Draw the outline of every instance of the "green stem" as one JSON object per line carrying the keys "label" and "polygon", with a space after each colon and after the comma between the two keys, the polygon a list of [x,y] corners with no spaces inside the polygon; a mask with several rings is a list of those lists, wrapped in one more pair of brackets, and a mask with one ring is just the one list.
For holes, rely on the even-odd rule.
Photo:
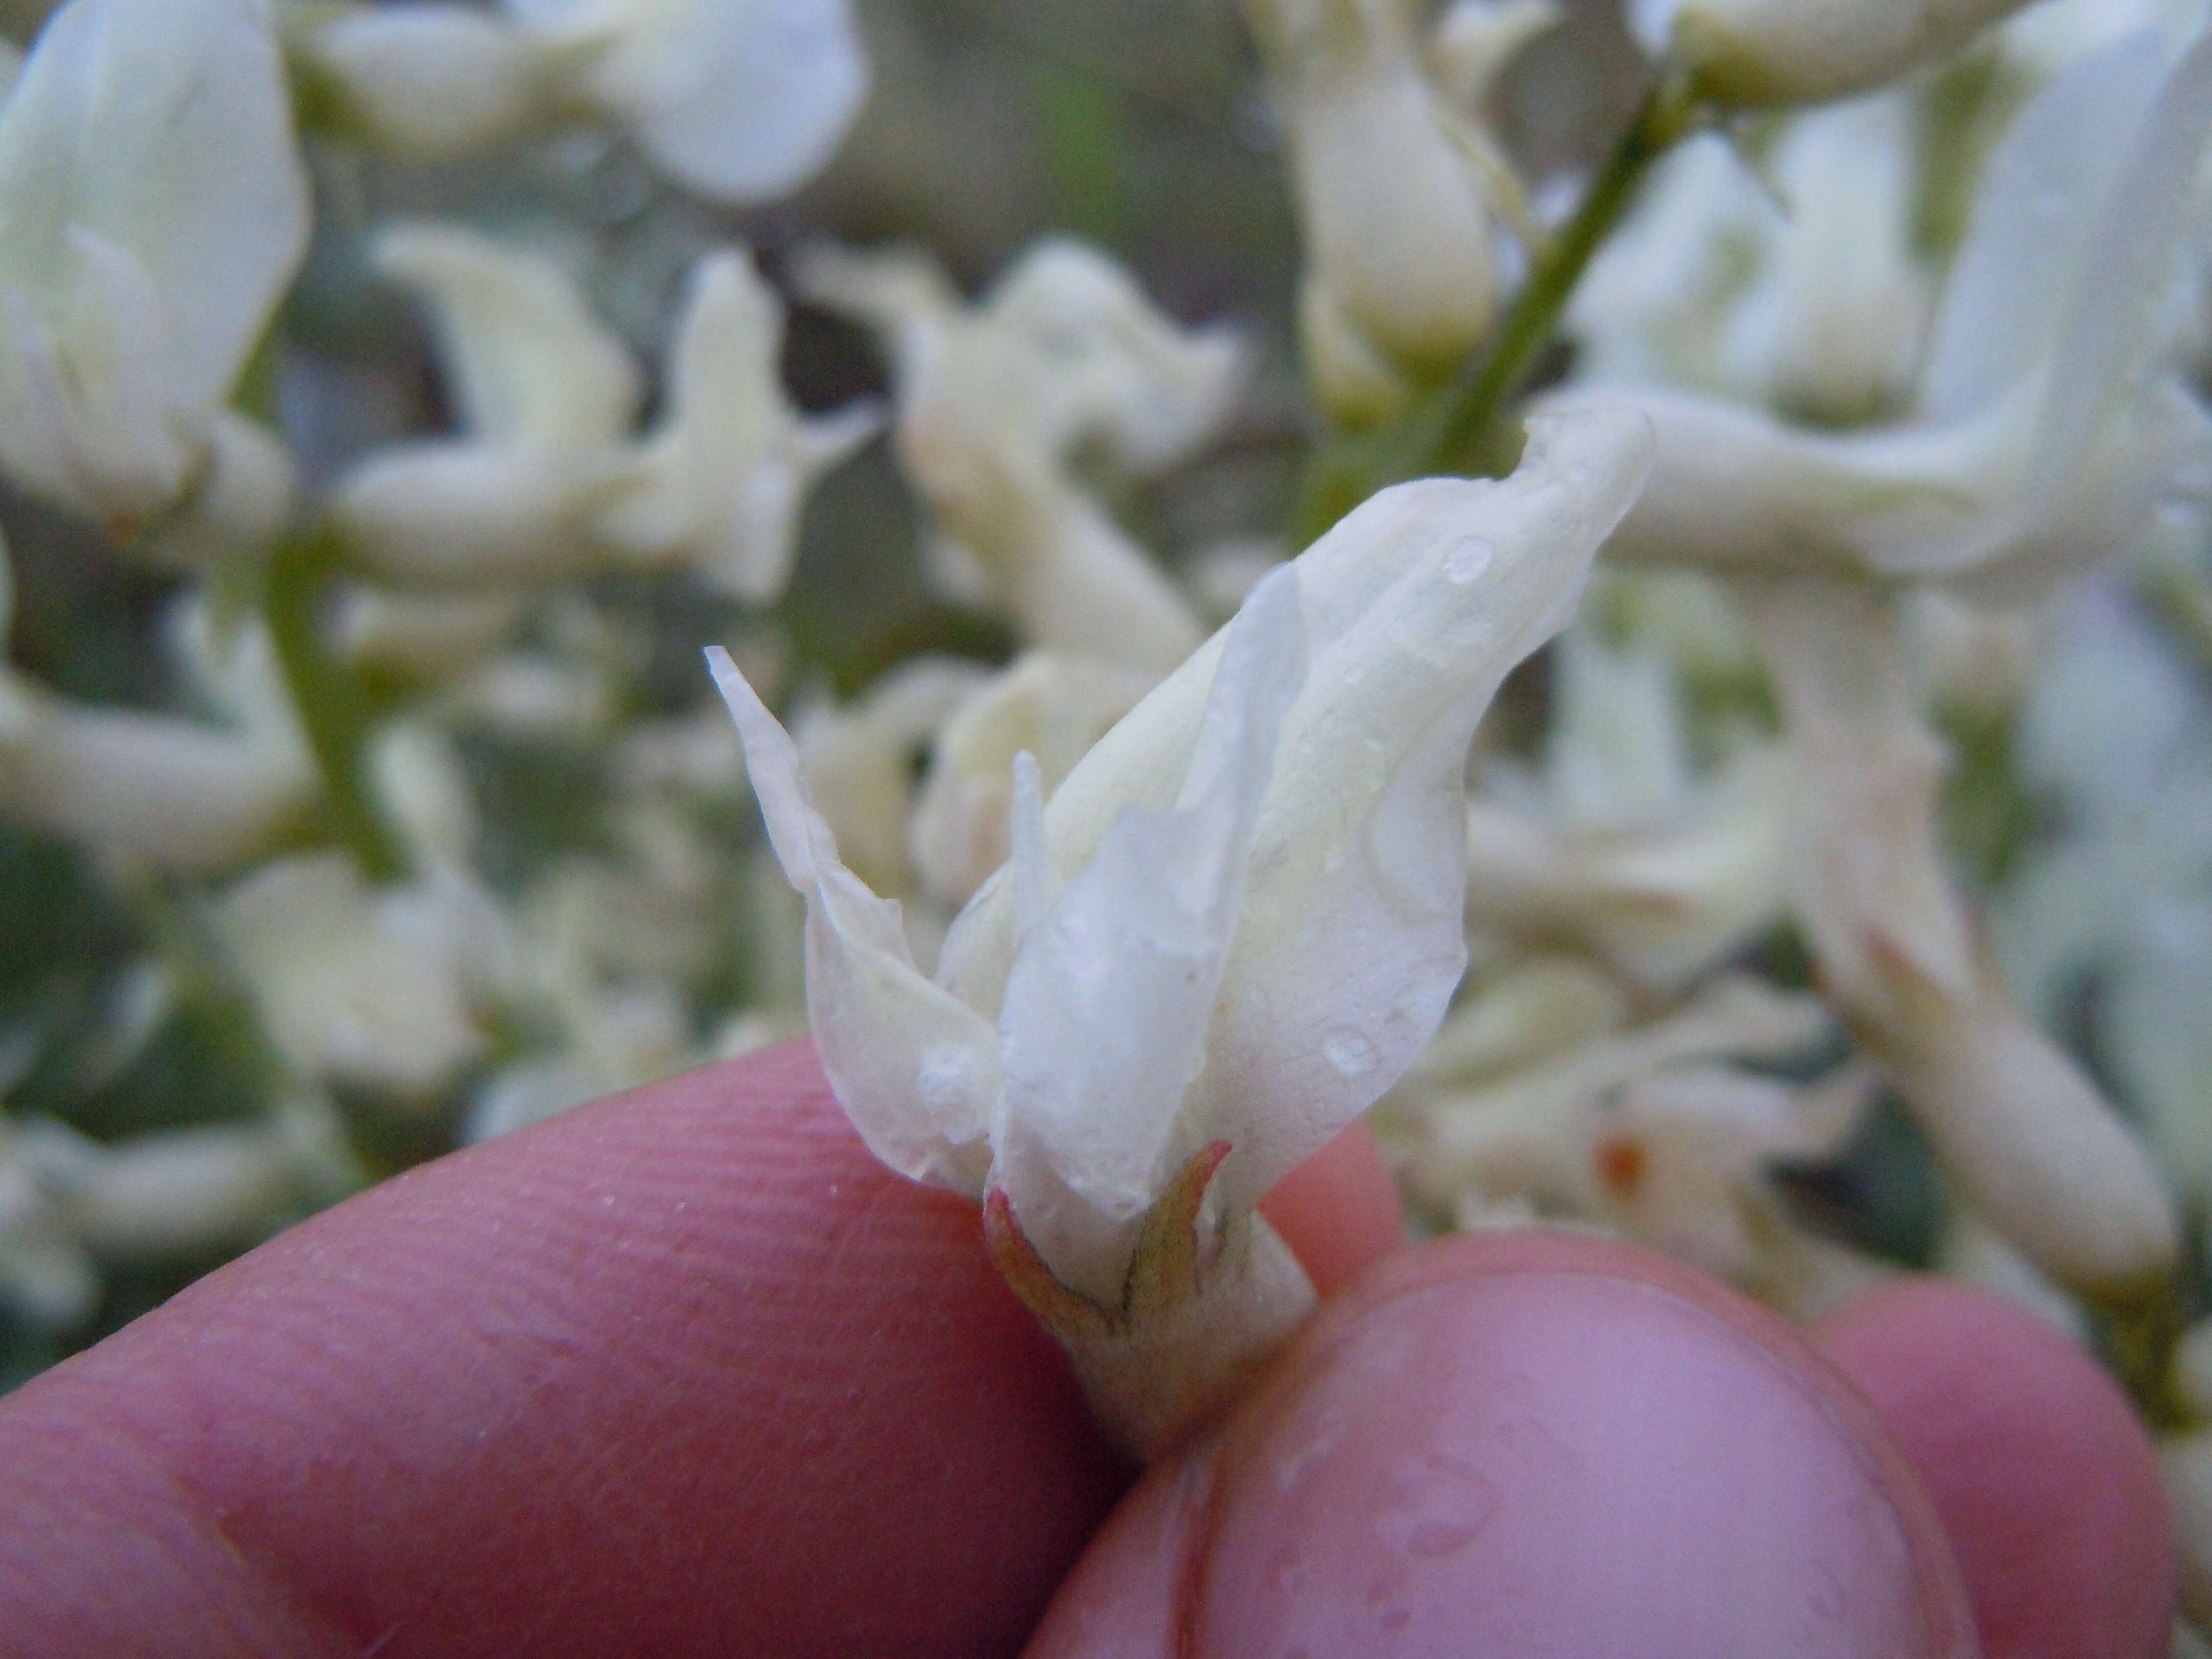
{"label": "green stem", "polygon": [[1502,416],[1539,367],[1556,335],[1559,318],[1593,256],[1623,216],[1650,167],[1697,126],[1702,116],[1676,76],[1654,84],[1571,218],[1541,253],[1504,316],[1487,349],[1474,355],[1454,380],[1429,396],[1402,424],[1385,433],[1340,441],[1323,452],[1309,474],[1297,514],[1300,542],[1310,541],[1373,490],[1404,479],[1495,466],[1502,458],[1495,434]]}
{"label": "green stem", "polygon": [[325,652],[320,632],[320,604],[337,563],[334,549],[326,538],[312,536],[284,540],[272,556],[263,605],[278,660],[320,773],[333,829],[355,854],[368,880],[395,880],[407,874],[406,860],[398,840],[378,811],[367,774],[366,744],[369,724],[358,684],[349,672]]}

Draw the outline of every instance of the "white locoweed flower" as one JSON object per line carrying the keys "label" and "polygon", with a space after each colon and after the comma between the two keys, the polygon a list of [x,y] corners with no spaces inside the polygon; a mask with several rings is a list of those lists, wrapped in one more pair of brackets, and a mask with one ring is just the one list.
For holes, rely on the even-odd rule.
{"label": "white locoweed flower", "polygon": [[1538,979],[1510,973],[1457,1009],[1433,1051],[1421,1057],[1390,1102],[1389,1116],[1408,1146],[1403,1177],[1413,1199],[1447,1213],[1468,1199],[1534,1198],[1542,1203],[1589,1212],[1604,1172],[1596,1167],[1596,1133],[1620,1091],[1638,1081],[1688,1066],[1705,1070],[1733,1061],[1789,1061],[1820,1047],[1832,1029],[1826,1012],[1814,997],[1784,994],[1742,975],[1719,976],[1667,1016],[1630,1030],[1617,1029],[1624,1009],[1603,1007],[1553,963]]}
{"label": "white locoweed flower", "polygon": [[625,444],[642,391],[625,349],[592,318],[580,293],[550,258],[510,250],[459,228],[425,224],[389,227],[376,240],[379,267],[428,295],[462,435],[413,441],[372,454],[337,483],[329,508],[331,524],[355,558],[373,574],[404,584],[453,587],[566,578],[590,568],[599,552],[589,532],[593,517],[632,487]]}
{"label": "white locoweed flower", "polygon": [[792,410],[778,378],[782,307],[737,249],[711,252],[696,266],[674,349],[667,413],[641,441],[630,435],[642,388],[627,350],[592,318],[582,295],[555,263],[449,226],[418,225],[390,228],[378,240],[379,264],[432,298],[465,434],[404,444],[371,456],[337,485],[331,521],[356,560],[372,574],[398,583],[450,588],[541,583],[608,570],[695,567],[713,586],[763,602],[781,593],[795,550],[799,512],[810,486],[876,428],[877,416],[864,406],[813,419]]}
{"label": "white locoweed flower", "polygon": [[740,251],[724,249],[708,253],[695,265],[670,367],[669,414],[642,446],[637,487],[601,516],[596,532],[637,567],[690,564],[711,585],[736,597],[768,603],[782,594],[797,549],[799,510],[813,483],[881,428],[882,416],[872,404],[860,404],[816,419],[798,415],[783,392],[779,367],[784,322],[782,304]]}
{"label": "white locoweed flower", "polygon": [[451,3],[404,3],[357,7],[328,17],[307,12],[294,32],[294,50],[327,94],[339,124],[368,142],[411,161],[441,161],[576,119],[612,123],[626,130],[653,162],[686,187],[718,201],[753,204],[793,191],[826,164],[856,116],[867,87],[867,65],[846,0],[503,0],[501,16]]}
{"label": "white locoweed flower", "polygon": [[1631,21],[1646,46],[1690,73],[1698,93],[1723,102],[1747,106],[1814,103],[1870,89],[1959,48],[1980,31],[2021,8],[2027,0],[1630,0]]}
{"label": "white locoweed flower", "polygon": [[2212,1194],[2212,1009],[2201,992],[2212,969],[2212,696],[2197,665],[2181,659],[2113,579],[2099,577],[2069,598],[2026,696],[2014,745],[2021,773],[2055,810],[2052,831],[2029,842],[1993,907],[1994,940],[2024,1000],[2049,1022],[2085,1012],[2090,1048],[2103,1073],[2137,1110],[2167,1170],[2187,1197]]}
{"label": "white locoweed flower", "polygon": [[217,936],[254,997],[265,1032],[286,1060],[307,1077],[376,1090],[390,1098],[435,1102],[436,1091],[486,1051],[493,989],[506,974],[503,921],[489,899],[449,874],[372,890],[344,854],[306,854],[268,862],[224,890],[210,914]]}
{"label": "white locoweed flower", "polygon": [[1646,988],[1682,986],[1779,921],[1786,910],[1785,859],[1796,781],[1784,750],[1771,742],[1744,743],[1705,776],[1692,770],[1680,691],[1667,662],[1650,647],[1613,651],[1586,627],[1565,634],[1556,657],[1554,711],[1540,774],[1531,777],[1506,762],[1490,764],[1468,808],[1469,921],[1525,938],[1578,940]]}
{"label": "white locoweed flower", "polygon": [[1237,337],[1222,328],[1182,329],[1151,305],[1127,274],[1104,255],[1081,243],[1055,237],[1032,247],[978,305],[963,306],[934,264],[911,253],[860,255],[821,247],[800,260],[795,273],[799,290],[816,302],[858,318],[879,333],[893,359],[899,457],[950,541],[950,583],[1010,614],[1027,644],[1112,659],[1164,674],[1186,657],[1203,636],[1189,605],[1075,477],[1067,463],[1077,448],[1094,444],[1125,470],[1141,474],[1172,465],[1204,445],[1225,416],[1243,369]]}
{"label": "white locoweed flower", "polygon": [[[203,608],[186,607],[177,636],[186,666],[220,726],[183,716],[85,704],[58,696],[0,662],[0,816],[77,840],[106,854],[171,872],[201,874],[235,867],[299,831],[311,813],[317,789],[313,763],[279,676],[266,631],[256,626],[240,629],[222,650],[216,647]],[[4,549],[0,549],[0,641],[5,639],[11,611],[11,574]]]}
{"label": "white locoweed flower", "polygon": [[151,532],[149,556],[201,563],[272,535],[290,508],[290,460],[274,438],[226,408],[233,386],[304,252],[309,228],[308,186],[294,147],[289,106],[266,0],[73,0],[46,23],[0,114],[0,469],[27,492],[106,526],[119,542]]}
{"label": "white locoweed flower", "polygon": [[1447,11],[1425,52],[1413,8],[1402,0],[1244,0],[1243,9],[1267,66],[1275,109],[1287,135],[1308,263],[1299,301],[1302,342],[1318,396],[1338,418],[1361,424],[1387,418],[1403,407],[1415,386],[1450,374],[1486,337],[1497,310],[1501,277],[1500,220],[1521,216],[1519,190],[1509,166],[1472,112],[1491,78],[1525,40],[1554,19],[1550,7],[1464,0]]}
{"label": "white locoweed flower", "polygon": [[[1653,479],[1609,548],[1620,559],[1733,570],[1844,573],[1878,580],[1938,580],[1986,597],[2031,596],[2125,545],[2164,498],[2195,487],[2212,453],[2212,424],[2173,370],[2174,283],[2191,194],[2212,121],[2212,39],[2200,40],[2169,68],[2156,38],[2141,35],[2071,69],[2022,110],[1996,155],[1942,300],[1911,418],[1895,427],[1843,434],[1806,431],[1721,398],[1656,391],[1631,393],[1660,434]],[[1577,407],[1606,393],[1571,392],[1547,400],[1551,408]]]}
{"label": "white locoweed flower", "polygon": [[2008,1003],[1944,876],[1934,837],[1942,754],[1915,708],[1887,599],[1856,585],[1801,579],[1746,586],[1788,728],[1802,757],[1806,782],[1795,872],[1797,907],[1826,993],[1887,1070],[1961,1190],[1993,1226],[2061,1283],[2087,1292],[2123,1292],[2167,1269],[2178,1248],[2175,1212],[2146,1146],[2118,1117],[2080,1069]]}
{"label": "white locoweed flower", "polygon": [[1507,670],[1558,629],[1573,607],[1593,550],[1638,487],[1647,437],[1631,414],[1537,425],[1520,471],[1504,482],[1427,480],[1381,494],[1256,589],[1236,619],[1112,728],[1044,805],[1033,763],[1018,768],[1011,861],[955,921],[933,979],[910,958],[896,912],[848,872],[808,795],[795,749],[725,658],[715,660],[779,858],[807,902],[808,998],[817,1046],[838,1097],[877,1155],[903,1173],[987,1200],[987,1232],[1003,1269],[1072,1352],[1103,1419],[1129,1446],[1154,1452],[1221,1395],[1304,1315],[1310,1288],[1253,1207],[1261,1194],[1376,1099],[1429,1040],[1464,963],[1462,770],[1476,721]]}

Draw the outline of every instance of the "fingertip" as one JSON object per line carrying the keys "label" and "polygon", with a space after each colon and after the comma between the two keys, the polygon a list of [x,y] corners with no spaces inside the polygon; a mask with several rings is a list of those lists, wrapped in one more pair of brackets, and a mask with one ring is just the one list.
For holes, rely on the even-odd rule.
{"label": "fingertip", "polygon": [[1031,1650],[1037,1654],[1559,1652],[1966,1656],[1974,1650],[1966,1604],[1931,1510],[1865,1404],[1784,1325],[1716,1285],[1646,1255],[1561,1235],[1525,1234],[1447,1240],[1382,1262],[1332,1304],[1215,1437],[1147,1476],[1064,1587]]}
{"label": "fingertip", "polygon": [[2094,1359],[2063,1334],[2010,1302],[1942,1279],[1905,1279],[1868,1294],[1814,1328],[1816,1343],[1871,1401],[1920,1477],[1954,1544],[1989,1659],[2062,1653],[2084,1659],[2160,1659],[2169,1647],[2179,1576],[2171,1524],[2150,1442],[2119,1389]]}

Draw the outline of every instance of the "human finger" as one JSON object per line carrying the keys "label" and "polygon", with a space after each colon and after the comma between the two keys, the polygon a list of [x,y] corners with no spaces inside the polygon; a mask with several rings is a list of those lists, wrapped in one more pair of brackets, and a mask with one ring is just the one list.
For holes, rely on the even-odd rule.
{"label": "human finger", "polygon": [[2068,1338],[2012,1304],[1954,1281],[1913,1278],[1872,1291],[1815,1328],[1814,1342],[1870,1399],[1929,1494],[1960,1563],[1988,1659],[2063,1653],[2075,1659],[2162,1659],[2169,1647],[2179,1576],[2171,1524],[2150,1443],[2119,1390],[2095,1362]]}
{"label": "human finger", "polygon": [[1149,1474],[1097,1537],[1048,1613],[1030,1653],[1150,1659],[1166,1655],[1635,1653],[1646,1656],[1972,1655],[1975,1647],[1966,1597],[1928,1499],[1864,1401],[1786,1324],[1706,1279],[1650,1255],[1560,1234],[1526,1233],[1459,1237],[1381,1263],[1328,1309],[1219,1431]]}

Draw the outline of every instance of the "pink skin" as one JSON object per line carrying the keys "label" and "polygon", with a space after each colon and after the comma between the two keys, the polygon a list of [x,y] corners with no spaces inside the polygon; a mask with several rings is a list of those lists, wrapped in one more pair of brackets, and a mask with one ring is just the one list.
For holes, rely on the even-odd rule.
{"label": "pink skin", "polygon": [[[1343,1139],[1269,1197],[1273,1221],[1336,1299],[1231,1420],[1138,1486],[1092,1433],[1058,1355],[988,1267],[975,1206],[890,1177],[859,1146],[800,1044],[673,1079],[422,1169],[299,1226],[0,1403],[0,1655],[892,1654],[1049,1652],[1235,1654],[1261,1636],[1310,1632],[1318,1653],[1612,1651],[1726,1655],[1735,1635],[1918,1633],[1896,1652],[1961,1652],[1967,1604],[1935,1516],[1942,1516],[1979,1605],[2010,1581],[2036,1619],[2119,1638],[2049,1650],[1990,1626],[1995,1659],[2045,1651],[2151,1659],[2173,1572],[2140,1436],[2106,1397],[2084,1455],[2057,1459],[2096,1399],[2071,1352],[1999,1309],[1958,1342],[1962,1291],[1875,1302],[1826,1335],[1865,1398],[1789,1329],[1721,1288],[1661,1259],[1559,1236],[1490,1237],[1395,1255],[1395,1200],[1364,1132]],[[1963,1444],[1991,1427],[2039,1478],[1962,1498]],[[2112,1553],[2067,1571],[2068,1516],[2090,1513]],[[1892,1444],[1867,1401],[1918,1401]]]}

